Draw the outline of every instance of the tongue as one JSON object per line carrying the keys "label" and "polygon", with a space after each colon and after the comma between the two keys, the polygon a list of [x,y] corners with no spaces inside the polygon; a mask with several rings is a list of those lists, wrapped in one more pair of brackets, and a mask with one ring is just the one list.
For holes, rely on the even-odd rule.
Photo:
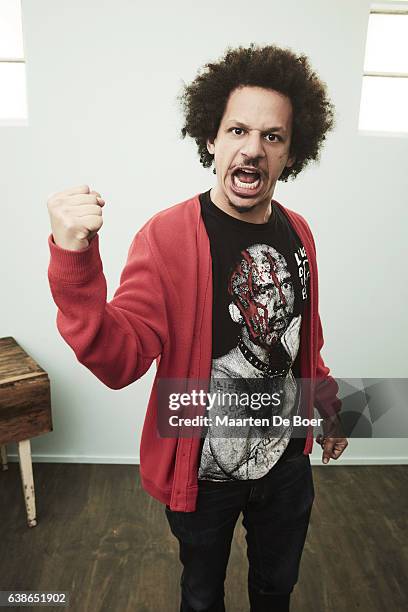
{"label": "tongue", "polygon": [[258,178],[258,174],[253,173],[249,173],[242,171],[237,171],[235,174],[239,180],[246,183],[250,183],[255,182]]}

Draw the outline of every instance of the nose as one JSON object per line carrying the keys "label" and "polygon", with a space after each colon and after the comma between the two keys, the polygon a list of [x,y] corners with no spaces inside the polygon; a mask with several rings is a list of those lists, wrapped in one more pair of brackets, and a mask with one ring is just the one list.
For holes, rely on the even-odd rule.
{"label": "nose", "polygon": [[276,311],[285,307],[287,303],[286,299],[279,287],[275,287],[270,301],[270,302],[275,315]]}
{"label": "nose", "polygon": [[246,137],[241,147],[241,154],[246,158],[253,159],[257,158],[261,158],[265,156],[262,137],[259,131],[250,131]]}

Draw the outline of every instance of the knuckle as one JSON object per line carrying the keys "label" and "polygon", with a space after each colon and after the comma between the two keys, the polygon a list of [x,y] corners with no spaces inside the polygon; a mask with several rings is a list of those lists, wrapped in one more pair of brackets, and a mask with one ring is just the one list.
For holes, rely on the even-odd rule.
{"label": "knuckle", "polygon": [[57,203],[57,199],[56,196],[50,196],[47,201],[47,206],[49,210],[54,209]]}
{"label": "knuckle", "polygon": [[47,197],[47,202],[53,201],[56,197],[57,198],[60,192],[51,192],[53,193],[49,193]]}

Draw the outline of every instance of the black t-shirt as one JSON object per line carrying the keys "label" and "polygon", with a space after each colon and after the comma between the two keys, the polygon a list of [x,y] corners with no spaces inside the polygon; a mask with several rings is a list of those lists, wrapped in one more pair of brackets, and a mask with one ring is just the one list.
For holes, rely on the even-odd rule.
{"label": "black t-shirt", "polygon": [[[212,260],[213,285],[212,350],[212,376],[248,377],[255,376],[269,377],[278,372],[290,372],[294,378],[299,377],[300,333],[304,306],[309,294],[309,266],[303,245],[284,214],[272,200],[272,213],[267,223],[255,224],[233,217],[212,203],[209,190],[200,195],[201,214],[209,237]],[[303,452],[305,438],[293,438],[277,445],[270,444],[258,466],[253,456],[250,470],[248,458],[243,457],[239,468],[232,464],[239,452],[235,447],[230,448],[228,458],[228,440],[224,439],[221,453],[224,457],[217,457],[217,450],[210,450],[207,439],[202,441],[202,451],[199,478],[211,480],[252,479],[261,477],[278,460],[285,460]],[[218,467],[225,460],[225,470]]]}

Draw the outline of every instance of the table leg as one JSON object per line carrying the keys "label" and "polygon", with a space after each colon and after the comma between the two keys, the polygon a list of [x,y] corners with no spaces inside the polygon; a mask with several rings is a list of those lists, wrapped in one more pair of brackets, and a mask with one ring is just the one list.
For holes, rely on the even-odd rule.
{"label": "table leg", "polygon": [[8,470],[8,465],[7,450],[7,446],[4,444],[2,444],[1,446],[0,444],[1,463],[2,471]]}
{"label": "table leg", "polygon": [[29,439],[18,442],[18,450],[20,462],[20,468],[23,490],[26,508],[28,526],[33,527],[37,525],[36,518],[35,497],[31,453],[30,439]]}

